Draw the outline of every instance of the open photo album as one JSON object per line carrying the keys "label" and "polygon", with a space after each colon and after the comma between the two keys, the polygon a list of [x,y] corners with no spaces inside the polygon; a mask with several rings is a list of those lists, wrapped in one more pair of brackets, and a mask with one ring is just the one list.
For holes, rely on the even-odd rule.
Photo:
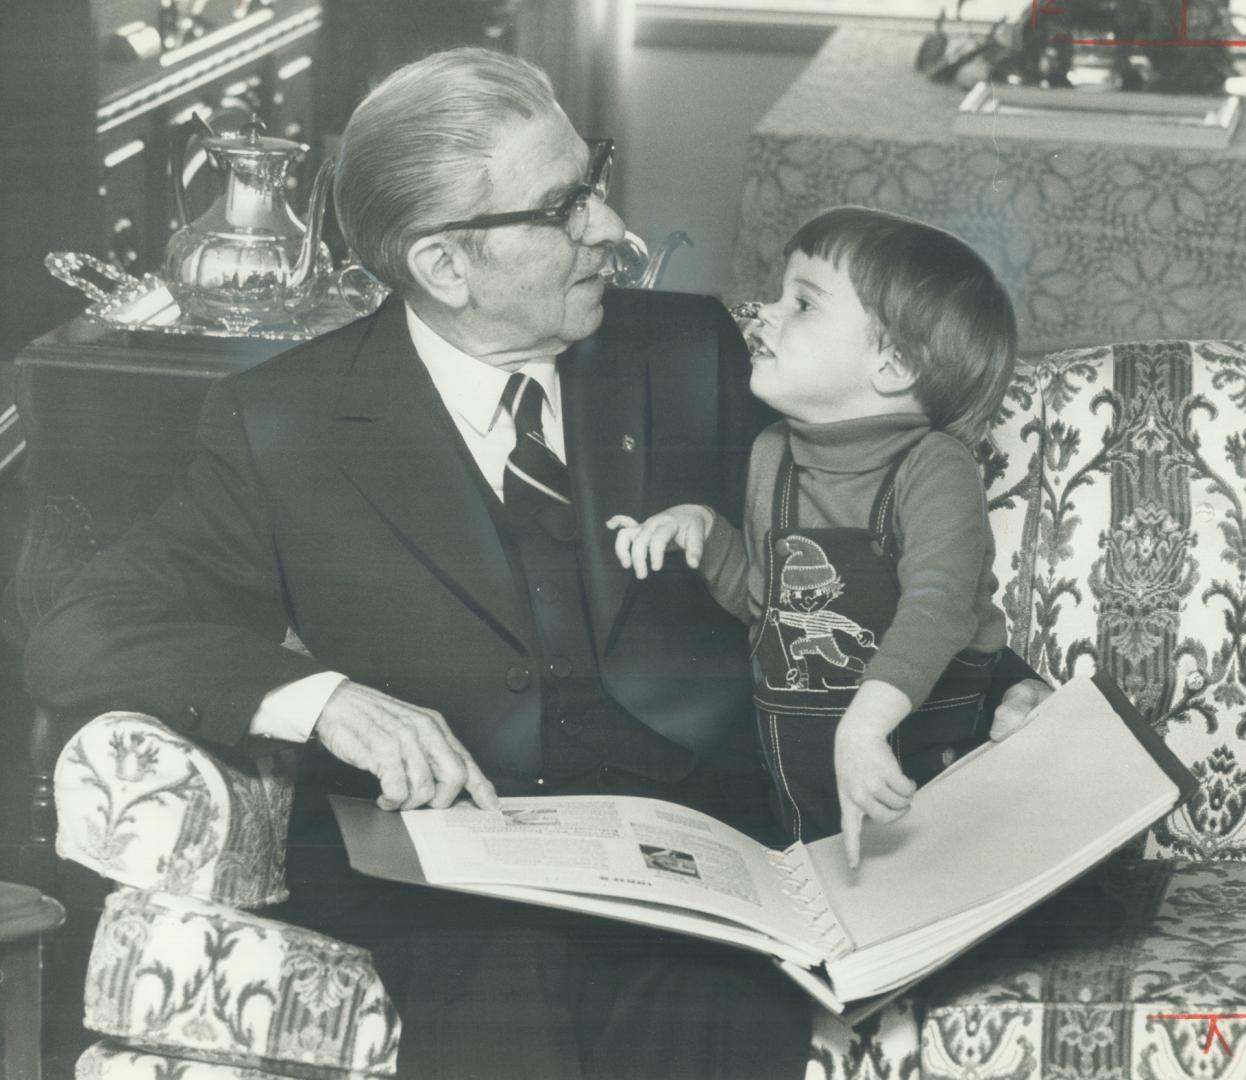
{"label": "open photo album", "polygon": [[860,868],[849,870],[840,835],[775,851],[707,815],[659,800],[609,796],[507,798],[496,812],[467,806],[388,813],[365,800],[332,797],[353,868],[372,876],[551,906],[659,927],[769,954],[821,1004],[839,1014],[848,1003],[894,991],[920,979],[1084,873],[1192,794],[1198,784],[1109,679],[1077,677],[1044,701],[1029,724],[1010,738],[975,749],[915,794],[909,813],[892,824],[864,823]]}

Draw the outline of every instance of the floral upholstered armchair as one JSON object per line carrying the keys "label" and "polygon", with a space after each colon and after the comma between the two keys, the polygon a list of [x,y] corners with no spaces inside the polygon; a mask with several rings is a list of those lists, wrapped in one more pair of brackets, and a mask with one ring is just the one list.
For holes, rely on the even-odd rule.
{"label": "floral upholstered armchair", "polygon": [[996,446],[984,462],[1010,646],[1053,683],[1100,667],[1112,676],[1201,782],[1195,797],[1081,882],[951,964],[903,1001],[856,1028],[851,1057],[827,1057],[826,1077],[922,1077],[928,1080],[1159,1080],[1239,1075],[1246,1021],[1208,1017],[1246,1015],[1246,604],[1246,343],[1171,340],[1059,352],[1019,371],[993,435]]}
{"label": "floral upholstered armchair", "polygon": [[69,742],[57,763],[58,853],[118,883],[101,916],[88,966],[84,1026],[109,1038],[89,1048],[78,1063],[78,1077],[115,1077],[119,1080],[176,1075],[182,1080],[249,1080],[277,1076],[359,1077],[392,1075],[395,1068],[399,1023],[366,951],[247,911],[285,900],[285,841],[298,749],[287,749],[242,767],[222,762],[147,715],[111,712],[92,721]]}
{"label": "floral upholstered armchair", "polygon": [[1246,342],[1180,341],[1110,346],[1057,353],[1022,372],[1012,389],[987,472],[998,550],[997,564],[1012,647],[1054,683],[1096,666],[1110,674],[1201,782],[1197,795],[1097,872],[1080,894],[1092,912],[1056,901],[1022,933],[984,944],[923,988],[925,1011],[920,1033],[921,1075],[928,1078],[1071,1078],[1105,1080],[1227,1076],[1246,1035],[1243,1019],[1210,1020],[1206,1014],[1246,1015],[1246,539]]}
{"label": "floral upholstered armchair", "polygon": [[[1099,666],[1111,674],[1202,783],[1197,796],[1099,870],[852,1030],[819,1016],[809,1071],[810,1078],[969,1080],[1095,1080],[1227,1076],[1246,1045],[1246,1021],[1221,1019],[1209,1043],[1208,1021],[1173,1017],[1246,1013],[1246,465],[1246,344],[1183,340],[1107,346],[1057,353],[1018,371],[984,463],[997,547],[996,565],[1013,648],[1054,683]],[[241,910],[279,900],[292,763],[280,755],[248,772],[216,760],[149,718],[114,712],[87,725],[64,750],[56,774],[60,851],[120,883],[101,922],[88,976],[86,1024],[109,1038],[83,1056],[80,1076],[157,1076],[174,1056],[186,1076],[307,1075],[307,1067],[381,1075],[393,1069],[398,1024],[364,953]]]}

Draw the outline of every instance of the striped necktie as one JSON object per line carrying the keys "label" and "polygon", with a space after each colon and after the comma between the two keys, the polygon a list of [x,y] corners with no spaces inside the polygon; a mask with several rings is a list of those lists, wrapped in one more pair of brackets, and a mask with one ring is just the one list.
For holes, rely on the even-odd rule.
{"label": "striped necktie", "polygon": [[503,500],[508,507],[523,514],[534,514],[554,506],[569,507],[571,491],[567,469],[546,443],[541,420],[541,412],[545,394],[539,382],[520,372],[510,374],[501,402],[513,419],[516,430],[516,444],[508,458],[503,479]]}

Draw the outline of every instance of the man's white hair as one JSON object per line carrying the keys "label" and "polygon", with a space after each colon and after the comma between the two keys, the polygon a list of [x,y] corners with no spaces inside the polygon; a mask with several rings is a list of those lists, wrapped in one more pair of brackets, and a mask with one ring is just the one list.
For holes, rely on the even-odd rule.
{"label": "man's white hair", "polygon": [[[342,235],[366,270],[404,296],[414,287],[406,261],[407,249],[422,230],[446,221],[471,217],[480,212],[490,192],[486,164],[504,124],[560,111],[547,75],[534,65],[513,56],[479,47],[442,51],[397,69],[373,90],[354,111],[343,134],[337,162],[334,195]],[[463,234],[462,242],[479,253],[478,234]]]}

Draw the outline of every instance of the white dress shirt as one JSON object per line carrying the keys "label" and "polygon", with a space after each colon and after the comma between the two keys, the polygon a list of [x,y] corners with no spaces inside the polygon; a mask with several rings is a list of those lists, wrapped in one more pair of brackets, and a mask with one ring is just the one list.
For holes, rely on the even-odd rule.
{"label": "white dress shirt", "polygon": [[[514,422],[500,401],[511,372],[467,355],[431,330],[408,306],[406,310],[409,333],[417,352],[482,475],[500,501],[503,496],[503,479],[506,462],[516,442]],[[256,735],[298,742],[307,740],[329,698],[348,677],[328,670],[279,687],[266,694],[252,719],[249,732]],[[542,421],[547,446],[565,463],[565,446],[561,415],[561,387],[553,356],[530,359],[516,369],[532,377],[545,391]]]}

